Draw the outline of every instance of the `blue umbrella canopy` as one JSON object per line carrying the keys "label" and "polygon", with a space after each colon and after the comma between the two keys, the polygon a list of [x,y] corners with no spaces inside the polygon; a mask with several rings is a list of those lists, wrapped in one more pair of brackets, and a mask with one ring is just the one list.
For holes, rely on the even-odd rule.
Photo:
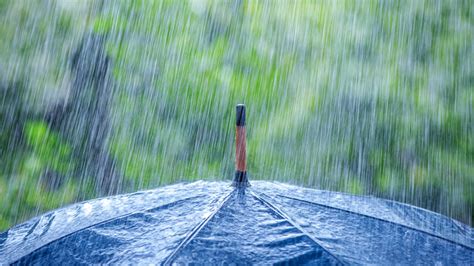
{"label": "blue umbrella canopy", "polygon": [[246,188],[232,187],[229,183],[197,181],[192,183],[173,185],[152,190],[97,199],[76,204],[44,214],[14,227],[0,235],[0,264],[14,264],[117,263],[183,263],[300,264],[418,264],[472,265],[474,261],[473,228],[441,215],[412,206],[378,198],[310,189],[275,182],[253,181],[251,186]]}

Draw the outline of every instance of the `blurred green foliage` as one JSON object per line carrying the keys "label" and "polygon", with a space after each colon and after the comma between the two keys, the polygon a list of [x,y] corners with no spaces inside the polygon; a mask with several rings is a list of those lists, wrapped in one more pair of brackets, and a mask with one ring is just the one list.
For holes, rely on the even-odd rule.
{"label": "blurred green foliage", "polygon": [[474,136],[473,1],[281,1],[142,1],[72,1],[62,0],[38,2],[0,0],[1,25],[0,30],[1,120],[0,143],[0,229],[4,229],[36,214],[72,202],[98,196],[100,192],[93,180],[74,177],[80,162],[74,156],[71,144],[44,122],[42,116],[50,106],[67,98],[70,83],[69,62],[83,35],[93,32],[107,37],[106,49],[113,65],[114,102],[110,110],[112,127],[108,147],[120,170],[121,192],[150,188],[175,182],[199,179],[231,179],[233,174],[234,105],[243,101],[248,107],[248,157],[250,178],[277,180],[307,186],[390,198],[437,211],[472,225],[474,198]]}

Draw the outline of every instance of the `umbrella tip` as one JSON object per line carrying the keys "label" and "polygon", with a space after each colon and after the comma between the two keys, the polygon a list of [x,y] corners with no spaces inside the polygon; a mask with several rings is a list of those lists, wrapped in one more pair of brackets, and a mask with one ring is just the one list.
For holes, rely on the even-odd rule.
{"label": "umbrella tip", "polygon": [[246,109],[244,104],[237,104],[236,109],[236,125],[237,127],[241,126],[245,126],[246,114]]}
{"label": "umbrella tip", "polygon": [[249,185],[246,166],[246,132],[245,128],[246,120],[246,108],[244,104],[237,104],[236,109],[236,155],[235,170],[235,174],[233,182],[233,186],[240,187],[245,187]]}

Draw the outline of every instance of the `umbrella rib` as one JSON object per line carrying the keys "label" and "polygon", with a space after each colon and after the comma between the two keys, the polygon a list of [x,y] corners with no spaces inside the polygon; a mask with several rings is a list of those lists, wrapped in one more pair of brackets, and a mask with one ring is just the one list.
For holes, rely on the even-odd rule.
{"label": "umbrella rib", "polygon": [[235,191],[235,189],[219,199],[220,202],[215,209],[209,216],[196,226],[193,229],[180,243],[173,251],[164,261],[162,264],[165,265],[171,265],[173,260],[175,259],[179,251],[189,244],[196,236],[207,224],[215,215],[216,213],[220,211],[225,204],[230,198],[231,196]]}
{"label": "umbrella rib", "polygon": [[474,250],[474,248],[447,238],[441,236],[424,230],[399,223],[372,216],[340,208],[332,206],[330,206],[315,202],[288,196],[277,194],[278,197],[281,197],[306,203],[308,204],[312,204],[323,207],[336,210],[345,212],[369,218],[399,226],[415,231],[429,235],[446,241],[457,245],[461,246],[470,250]]}
{"label": "umbrella rib", "polygon": [[[301,227],[295,222],[284,212],[263,198],[256,194],[256,192],[252,191],[251,192],[252,196],[254,197],[265,205],[278,215],[280,216],[284,219],[294,227],[300,231],[310,239],[317,245],[336,260],[338,262],[343,265],[346,265],[343,261],[330,251],[324,247],[320,244],[318,239],[314,237]],[[268,196],[263,193],[260,193],[266,196]]]}

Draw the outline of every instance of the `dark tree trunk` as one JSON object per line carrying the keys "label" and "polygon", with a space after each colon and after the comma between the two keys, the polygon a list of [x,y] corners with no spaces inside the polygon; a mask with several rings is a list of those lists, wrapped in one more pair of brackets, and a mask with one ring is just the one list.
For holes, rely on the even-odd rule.
{"label": "dark tree trunk", "polygon": [[78,164],[75,175],[82,179],[94,179],[96,186],[101,193],[110,194],[117,192],[117,176],[114,159],[109,155],[108,142],[110,131],[109,109],[112,97],[112,84],[109,75],[110,61],[105,51],[105,37],[92,33],[85,36],[82,42],[74,54],[71,61],[72,83],[70,94],[66,103],[56,107],[47,115],[47,119],[52,127],[58,129],[63,136],[73,146],[73,152]]}

